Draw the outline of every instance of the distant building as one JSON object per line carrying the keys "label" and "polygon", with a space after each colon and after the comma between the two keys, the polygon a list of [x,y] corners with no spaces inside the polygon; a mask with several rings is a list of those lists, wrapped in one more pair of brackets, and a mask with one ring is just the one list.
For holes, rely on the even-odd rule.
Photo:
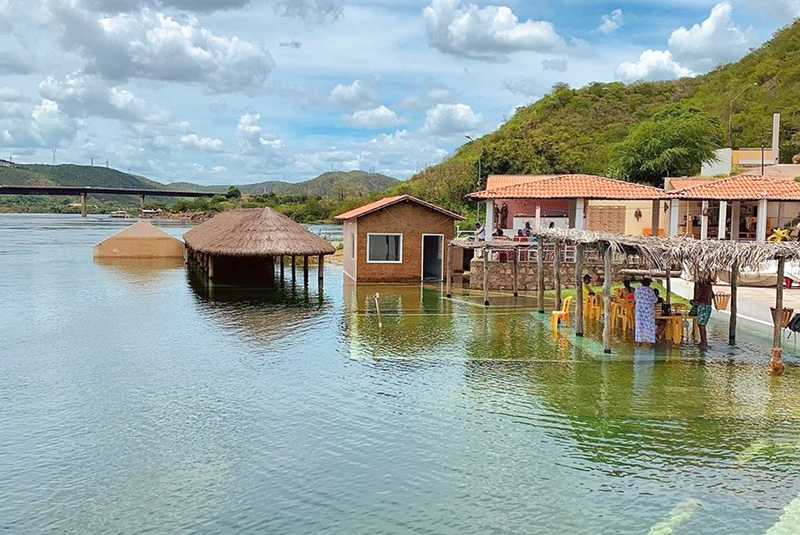
{"label": "distant building", "polygon": [[336,216],[337,220],[343,221],[344,258],[343,263],[345,276],[353,281],[362,282],[395,283],[427,281],[442,281],[444,277],[444,258],[445,244],[454,237],[454,222],[465,220],[462,216],[408,195],[402,195],[383,199]]}
{"label": "distant building", "polygon": [[0,160],[0,167],[11,167],[14,165],[13,162],[7,160],[1,159]]}

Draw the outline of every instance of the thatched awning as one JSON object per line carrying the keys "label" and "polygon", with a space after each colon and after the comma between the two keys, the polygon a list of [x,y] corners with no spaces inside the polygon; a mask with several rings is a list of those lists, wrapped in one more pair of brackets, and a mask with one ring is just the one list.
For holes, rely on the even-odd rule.
{"label": "thatched awning", "polygon": [[[610,246],[615,253],[638,255],[644,264],[651,269],[663,270],[681,267],[692,272],[713,272],[719,270],[729,270],[736,262],[740,268],[757,268],[761,263],[782,258],[786,260],[800,260],[800,242],[742,242],[707,240],[698,240],[682,237],[660,237],[627,235],[601,232],[557,229],[534,229],[532,234],[547,243],[558,242],[573,245],[582,245],[600,250]],[[485,247],[493,249],[510,249],[535,246],[533,242],[520,242],[502,241],[482,242],[455,240],[453,245],[475,249]]]}
{"label": "thatched awning", "polygon": [[269,208],[235,210],[221,213],[209,220],[188,231],[184,236],[184,240],[188,247],[199,252],[215,255],[234,256],[279,256],[283,255],[308,256],[334,254],[335,250],[331,244],[288,217]]}

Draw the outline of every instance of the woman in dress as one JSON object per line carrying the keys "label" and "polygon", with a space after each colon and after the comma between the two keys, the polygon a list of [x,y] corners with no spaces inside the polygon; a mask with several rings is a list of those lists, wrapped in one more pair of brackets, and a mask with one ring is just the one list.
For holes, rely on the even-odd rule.
{"label": "woman in dress", "polygon": [[640,287],[636,289],[634,293],[635,307],[635,340],[637,344],[645,343],[650,344],[655,344],[656,338],[655,306],[657,302],[657,296],[650,286],[652,282],[650,278],[644,278]]}

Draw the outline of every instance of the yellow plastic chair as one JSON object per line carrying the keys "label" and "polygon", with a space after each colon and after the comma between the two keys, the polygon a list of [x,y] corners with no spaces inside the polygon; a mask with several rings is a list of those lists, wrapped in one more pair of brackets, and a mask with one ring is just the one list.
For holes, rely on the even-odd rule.
{"label": "yellow plastic chair", "polygon": [[562,304],[562,309],[558,311],[553,311],[551,321],[553,328],[557,328],[559,323],[562,319],[565,323],[569,323],[570,317],[570,306],[574,297],[569,296],[565,298]]}

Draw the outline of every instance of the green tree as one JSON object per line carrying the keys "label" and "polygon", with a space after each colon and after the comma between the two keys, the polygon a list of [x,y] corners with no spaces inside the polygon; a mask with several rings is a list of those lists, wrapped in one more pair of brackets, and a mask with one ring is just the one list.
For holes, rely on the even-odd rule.
{"label": "green tree", "polygon": [[226,194],[224,195],[229,199],[237,199],[241,198],[241,193],[240,189],[236,186],[230,186]]}
{"label": "green tree", "polygon": [[717,120],[697,108],[674,103],[666,107],[656,114],[651,120],[643,122],[633,128],[625,140],[617,146],[615,162],[611,175],[628,180],[659,186],[663,184],[663,178],[670,176],[686,176],[698,174],[702,163],[714,158],[714,151],[721,141],[721,129]]}

